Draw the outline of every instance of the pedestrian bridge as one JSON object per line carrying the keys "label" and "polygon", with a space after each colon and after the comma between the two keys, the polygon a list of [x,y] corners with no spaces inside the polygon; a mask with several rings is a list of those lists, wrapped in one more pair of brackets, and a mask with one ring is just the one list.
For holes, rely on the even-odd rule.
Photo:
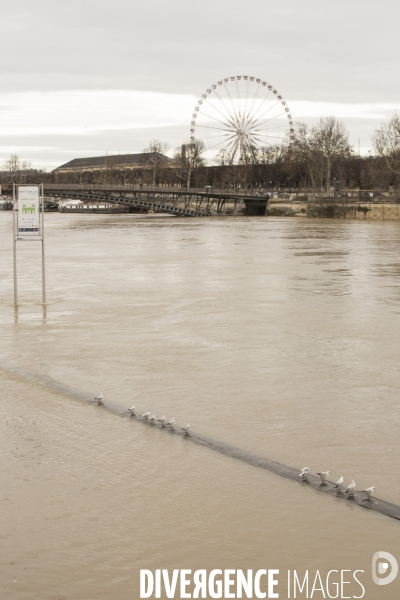
{"label": "pedestrian bridge", "polygon": [[264,215],[268,198],[257,196],[248,196],[242,193],[234,193],[187,190],[179,188],[151,188],[141,189],[141,186],[130,186],[82,184],[44,184],[44,196],[58,199],[77,199],[85,201],[99,201],[152,210],[159,212],[188,217],[234,216],[243,210],[245,214]]}

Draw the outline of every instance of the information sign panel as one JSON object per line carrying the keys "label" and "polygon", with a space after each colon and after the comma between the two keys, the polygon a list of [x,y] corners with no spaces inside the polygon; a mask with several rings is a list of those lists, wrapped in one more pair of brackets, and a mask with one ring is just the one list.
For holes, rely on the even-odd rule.
{"label": "information sign panel", "polygon": [[17,218],[18,235],[40,235],[40,215],[39,192],[39,186],[35,185],[24,185],[22,186],[18,186],[17,205],[18,209]]}

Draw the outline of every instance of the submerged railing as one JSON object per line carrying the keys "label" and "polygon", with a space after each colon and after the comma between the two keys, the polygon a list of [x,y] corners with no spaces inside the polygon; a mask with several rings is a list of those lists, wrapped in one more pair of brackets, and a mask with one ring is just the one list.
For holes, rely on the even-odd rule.
{"label": "submerged railing", "polygon": [[[312,475],[308,475],[307,479],[299,478],[299,468],[294,468],[230,445],[197,432],[190,430],[189,434],[183,433],[179,427],[172,429],[164,427],[166,434],[182,436],[189,442],[195,443],[208,449],[241,461],[255,467],[263,469],[302,485],[336,498],[382,514],[400,521],[400,506],[376,497],[369,498],[361,492],[355,492],[353,496],[347,495],[342,491],[337,490],[332,482],[322,483],[319,477]],[[5,364],[0,364],[0,368],[18,375],[23,378],[40,384],[53,391],[87,402],[93,402],[92,396],[56,381],[46,376],[33,374],[22,368]],[[139,416],[133,416],[128,410],[121,413],[107,406],[102,406],[98,409],[106,410],[120,417],[128,418],[134,423],[150,427],[162,428],[162,426],[150,424]]]}

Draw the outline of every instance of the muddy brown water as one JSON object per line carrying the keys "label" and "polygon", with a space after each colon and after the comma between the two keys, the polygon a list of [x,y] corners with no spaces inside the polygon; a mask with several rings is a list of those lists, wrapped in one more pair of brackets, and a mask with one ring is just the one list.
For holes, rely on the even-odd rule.
{"label": "muddy brown water", "polygon": [[[131,405],[176,419],[179,426],[189,422],[193,430],[244,450],[298,468],[308,465],[312,472],[329,469],[333,478],[355,479],[358,490],[375,484],[378,497],[400,505],[399,396],[400,265],[400,224],[275,218],[189,220],[158,216],[84,216],[46,214],[48,305],[45,313],[40,303],[40,245],[33,242],[18,243],[20,309],[13,308],[11,214],[0,212],[0,361],[94,395],[103,390],[108,407],[119,413]],[[393,553],[400,561],[399,522],[285,480],[157,429],[136,424],[4,369],[0,369],[1,514],[0,585],[6,599],[138,598],[140,568],[241,569],[279,568],[283,575],[279,590],[285,598],[285,571],[291,569],[327,572],[332,569],[364,570],[365,598],[396,599],[400,590],[399,580],[376,589],[371,579],[371,558],[378,549]]]}

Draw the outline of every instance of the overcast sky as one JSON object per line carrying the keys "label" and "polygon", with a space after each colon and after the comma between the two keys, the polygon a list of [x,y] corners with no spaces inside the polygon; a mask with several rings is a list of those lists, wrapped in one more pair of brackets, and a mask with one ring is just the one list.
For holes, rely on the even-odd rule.
{"label": "overcast sky", "polygon": [[230,0],[106,1],[71,0],[63,3],[44,0],[2,4],[0,117],[1,123],[0,163],[14,153],[40,167],[53,168],[76,157],[142,151],[151,139],[160,138],[173,149],[190,136],[190,119],[197,101],[206,89],[218,80],[233,75],[254,75],[272,84],[288,103],[294,120],[314,123],[320,116],[333,115],[343,120],[349,129],[351,142],[365,154],[370,147],[373,130],[400,109],[398,71],[400,48],[398,28],[400,10],[396,1],[338,0],[330,3],[313,0]]}

